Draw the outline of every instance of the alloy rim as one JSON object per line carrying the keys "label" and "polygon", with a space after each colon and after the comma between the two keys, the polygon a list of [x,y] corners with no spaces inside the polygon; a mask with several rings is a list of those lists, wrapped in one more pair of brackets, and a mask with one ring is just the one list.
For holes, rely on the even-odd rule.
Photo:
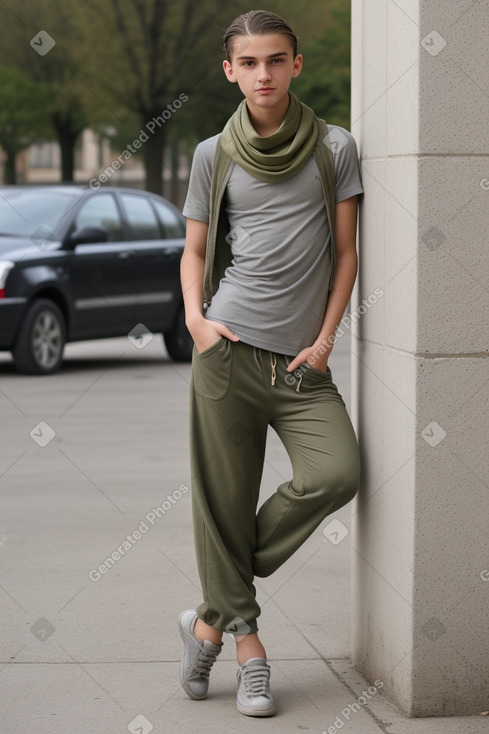
{"label": "alloy rim", "polygon": [[60,323],[54,314],[50,310],[40,312],[34,324],[33,333],[33,350],[35,358],[38,364],[45,368],[50,368],[55,365],[59,358],[62,347],[62,332]]}

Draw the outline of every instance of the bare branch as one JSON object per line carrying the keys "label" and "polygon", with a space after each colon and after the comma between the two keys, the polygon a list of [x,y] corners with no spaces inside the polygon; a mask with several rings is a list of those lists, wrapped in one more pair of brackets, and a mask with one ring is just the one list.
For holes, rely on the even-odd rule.
{"label": "bare branch", "polygon": [[135,88],[142,104],[143,104],[143,99],[140,86],[142,77],[142,71],[136,54],[134,50],[134,46],[131,42],[130,34],[122,11],[118,0],[112,0],[112,5],[114,9],[115,15],[116,26],[122,37],[125,41],[125,47],[131,62],[132,71],[136,81]]}
{"label": "bare branch", "polygon": [[168,14],[168,3],[164,0],[154,0],[153,7],[153,15],[148,34],[149,40],[149,80],[148,78],[150,95],[152,99],[159,99],[158,84],[158,73],[161,66],[165,66],[161,62],[161,55],[160,45],[164,37],[164,31]]}
{"label": "bare branch", "polygon": [[150,27],[147,20],[145,10],[145,4],[144,0],[132,0],[133,5],[135,9],[136,13],[139,17],[141,27],[144,35],[149,34]]}

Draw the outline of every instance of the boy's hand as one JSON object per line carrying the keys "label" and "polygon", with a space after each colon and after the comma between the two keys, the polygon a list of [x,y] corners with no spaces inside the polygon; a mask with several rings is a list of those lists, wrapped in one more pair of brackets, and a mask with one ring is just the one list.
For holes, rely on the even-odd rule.
{"label": "boy's hand", "polygon": [[306,363],[315,368],[325,372],[326,371],[330,350],[323,354],[321,354],[318,348],[313,346],[302,350],[290,363],[287,368],[287,372],[292,372],[297,369],[303,364]]}
{"label": "boy's hand", "polygon": [[239,341],[239,337],[235,334],[227,327],[222,323],[209,320],[202,316],[198,320],[187,326],[194,342],[198,354],[209,348],[219,340],[220,335],[232,341]]}

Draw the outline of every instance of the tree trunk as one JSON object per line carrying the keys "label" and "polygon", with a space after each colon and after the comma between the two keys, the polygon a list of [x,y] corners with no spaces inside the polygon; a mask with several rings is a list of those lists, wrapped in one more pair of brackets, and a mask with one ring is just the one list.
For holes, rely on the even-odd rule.
{"label": "tree trunk", "polygon": [[[163,194],[163,156],[166,134],[164,123],[159,127],[155,125],[154,133],[148,132],[148,140],[143,143],[143,153],[146,176],[145,185],[146,190],[161,195]],[[148,117],[144,118],[143,126],[147,123]]]}
{"label": "tree trunk", "polygon": [[59,135],[58,141],[60,146],[61,154],[61,182],[73,182],[74,178],[74,151],[78,134],[74,136],[71,134]]}
{"label": "tree trunk", "polygon": [[76,120],[72,114],[65,115],[61,113],[55,113],[52,117],[53,124],[56,131],[61,153],[61,182],[72,182],[74,179],[74,149],[78,138],[85,126],[83,119]]}
{"label": "tree trunk", "polygon": [[16,159],[17,151],[9,149],[4,147],[5,158],[4,173],[3,177],[4,179],[4,184],[8,185],[17,184],[16,169]]}

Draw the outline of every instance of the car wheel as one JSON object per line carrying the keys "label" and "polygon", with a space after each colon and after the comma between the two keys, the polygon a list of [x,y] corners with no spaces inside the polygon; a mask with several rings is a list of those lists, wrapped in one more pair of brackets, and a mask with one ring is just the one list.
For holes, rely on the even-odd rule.
{"label": "car wheel", "polygon": [[45,299],[38,299],[33,302],[29,308],[22,323],[12,352],[15,365],[18,371],[25,374],[51,374],[57,371],[61,365],[66,337],[66,330],[64,317],[58,306],[52,301]]}
{"label": "car wheel", "polygon": [[179,310],[172,330],[164,333],[164,337],[166,348],[171,358],[176,361],[185,362],[191,361],[192,357],[193,341],[187,328],[185,322],[185,312],[183,306]]}

